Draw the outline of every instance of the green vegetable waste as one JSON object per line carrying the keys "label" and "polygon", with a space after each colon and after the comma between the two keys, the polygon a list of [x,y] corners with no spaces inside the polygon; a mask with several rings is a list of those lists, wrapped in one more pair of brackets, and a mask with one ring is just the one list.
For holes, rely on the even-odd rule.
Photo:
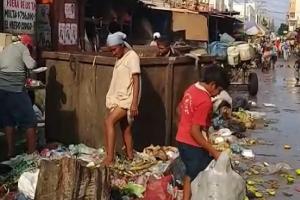
{"label": "green vegetable waste", "polygon": [[128,185],[123,189],[123,193],[127,195],[131,195],[129,196],[133,195],[137,197],[138,198],[143,198],[143,193],[145,192],[145,188],[141,185],[136,184],[132,183],[128,183]]}

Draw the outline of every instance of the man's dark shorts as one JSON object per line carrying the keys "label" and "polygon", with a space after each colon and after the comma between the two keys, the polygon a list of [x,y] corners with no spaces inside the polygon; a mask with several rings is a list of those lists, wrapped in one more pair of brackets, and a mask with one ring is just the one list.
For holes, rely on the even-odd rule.
{"label": "man's dark shorts", "polygon": [[36,127],[36,119],[35,114],[33,110],[31,101],[27,93],[28,92],[12,92],[1,90],[0,91],[0,127],[16,127],[27,129]]}
{"label": "man's dark shorts", "polygon": [[192,182],[195,179],[201,171],[205,170],[210,163],[213,159],[209,154],[208,152],[204,150],[199,147],[197,147],[190,145],[182,143],[178,143],[178,147],[181,159],[185,165],[186,169],[186,175],[190,177]]}

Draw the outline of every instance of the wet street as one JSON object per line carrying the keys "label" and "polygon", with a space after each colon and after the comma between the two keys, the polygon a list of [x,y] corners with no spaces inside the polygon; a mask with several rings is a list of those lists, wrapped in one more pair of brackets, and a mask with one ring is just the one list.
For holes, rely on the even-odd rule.
{"label": "wet street", "polygon": [[[259,76],[259,93],[256,99],[253,100],[257,102],[257,111],[266,112],[266,125],[253,131],[250,133],[253,138],[259,138],[271,143],[273,145],[259,145],[252,148],[256,156],[255,162],[266,162],[275,164],[279,162],[284,162],[290,165],[293,169],[300,168],[300,91],[300,87],[295,87],[296,80],[295,82],[293,66],[296,58],[292,58],[289,63],[292,68],[284,67],[278,67],[273,71],[266,73],[257,72]],[[295,188],[300,186],[300,178],[298,175],[294,184],[288,185],[285,179],[278,174],[263,179],[276,179],[280,180],[280,188],[277,192],[275,197],[266,199],[282,200],[287,199],[300,200],[300,192],[295,191]],[[270,108],[263,105],[265,103],[275,104],[277,106]],[[291,146],[290,150],[283,149],[286,144]],[[282,60],[279,60],[278,65],[284,64]],[[294,169],[291,174],[295,175]],[[289,195],[283,194],[285,192],[289,193]]]}

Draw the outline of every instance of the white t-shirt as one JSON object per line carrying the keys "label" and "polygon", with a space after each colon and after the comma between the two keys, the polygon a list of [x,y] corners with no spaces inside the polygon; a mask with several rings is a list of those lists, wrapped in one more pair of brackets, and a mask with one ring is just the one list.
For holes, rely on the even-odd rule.
{"label": "white t-shirt", "polygon": [[[140,63],[140,59],[134,50],[130,50],[124,54],[122,58],[118,59],[114,67],[113,74],[109,90],[106,97],[106,107],[109,109],[113,109],[117,107],[120,107],[124,109],[130,109],[133,99],[133,74],[141,74]],[[141,91],[141,87],[140,89],[139,96],[140,98]]]}

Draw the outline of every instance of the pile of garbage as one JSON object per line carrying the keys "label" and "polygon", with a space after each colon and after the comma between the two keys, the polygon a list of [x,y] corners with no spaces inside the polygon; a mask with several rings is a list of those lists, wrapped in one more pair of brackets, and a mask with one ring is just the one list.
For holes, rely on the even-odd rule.
{"label": "pile of garbage", "polygon": [[133,198],[140,198],[149,199],[153,198],[158,199],[163,199],[160,197],[166,197],[168,196],[174,199],[178,196],[178,189],[175,184],[171,184],[172,180],[175,181],[170,171],[176,160],[180,156],[177,148],[169,146],[152,146],[147,147],[141,152],[136,152],[133,161],[130,161],[118,158],[115,163],[111,168],[112,192],[112,199]]}
{"label": "pile of garbage", "polygon": [[[39,154],[21,155],[0,164],[0,199],[20,199],[24,200],[39,199],[78,199],[82,198],[124,200],[138,199],[149,200],[163,200],[167,199],[182,200],[183,179],[185,172],[185,167],[179,156],[178,148],[170,146],[151,146],[144,148],[142,152],[134,152],[134,160],[127,160],[125,156],[118,155],[113,165],[108,168],[102,166],[102,161],[105,155],[104,148],[95,149],[82,144],[65,146],[58,144],[42,150]],[[198,175],[192,183],[193,199],[204,200],[210,197],[225,200],[263,199],[275,196],[283,181],[290,185],[295,183],[296,179],[300,176],[300,169],[294,169],[286,163],[255,162],[257,155],[252,149],[255,145],[271,145],[266,141],[249,137],[247,130],[256,129],[258,121],[264,121],[266,113],[250,111],[240,107],[234,112],[221,108],[214,117],[210,140],[214,147],[222,153],[218,161],[212,161],[208,167]],[[285,145],[284,149],[291,149],[289,145]],[[283,195],[290,196],[290,192]]]}
{"label": "pile of garbage", "polygon": [[[145,195],[151,198],[156,195],[172,197],[174,200],[179,194],[178,190],[175,184],[171,184],[173,179],[170,171],[172,163],[178,158],[179,154],[178,149],[174,147],[160,146],[150,146],[144,149],[143,152],[135,152],[133,160],[126,160],[125,157],[118,156],[113,166],[106,168],[100,165],[105,155],[104,148],[97,149],[91,148],[83,144],[71,145],[67,147],[60,145],[53,149],[46,148],[38,154],[26,155],[28,154],[20,155],[12,159],[1,164],[2,168],[6,167],[6,171],[0,174],[0,182],[1,188],[0,197],[6,196],[10,196],[14,199],[21,195],[23,199],[35,199],[37,194],[40,199],[44,194],[41,194],[46,191],[40,184],[44,183],[47,176],[54,177],[61,176],[61,180],[57,181],[48,182],[48,186],[54,184],[65,181],[67,179],[72,179],[82,173],[87,173],[91,174],[98,170],[98,176],[102,173],[102,177],[107,177],[102,180],[103,191],[111,190],[113,199],[121,199],[125,197],[129,199],[141,198]],[[82,177],[83,181],[80,177],[76,182],[82,186],[68,186],[70,190],[80,190],[83,186],[82,181],[87,185],[96,185],[86,177]],[[58,187],[68,187],[61,183]],[[161,188],[161,184],[166,185]],[[161,192],[157,193],[158,188]],[[47,170],[49,174],[45,174]],[[70,176],[68,178],[63,176]]]}
{"label": "pile of garbage", "polygon": [[[280,192],[282,196],[289,197],[294,196],[293,192],[287,189],[284,185],[296,185],[299,181],[300,173],[300,169],[296,169],[284,162],[273,163],[264,161],[258,162],[257,163],[258,157],[266,158],[267,157],[276,157],[276,155],[265,153],[255,153],[255,145],[263,145],[268,146],[273,144],[258,138],[255,138],[250,135],[251,130],[261,127],[267,127],[271,120],[266,118],[267,117],[266,113],[246,110],[252,106],[239,106],[233,109],[236,111],[231,113],[226,112],[225,114],[221,111],[217,113],[214,117],[213,123],[215,131],[211,138],[211,141],[215,148],[221,151],[231,150],[230,158],[233,169],[246,181],[246,185],[247,199],[266,199],[273,198]],[[262,104],[265,107],[275,108],[275,104]],[[282,147],[287,151],[293,147],[287,144]],[[292,186],[296,191],[300,191],[298,186]]]}

